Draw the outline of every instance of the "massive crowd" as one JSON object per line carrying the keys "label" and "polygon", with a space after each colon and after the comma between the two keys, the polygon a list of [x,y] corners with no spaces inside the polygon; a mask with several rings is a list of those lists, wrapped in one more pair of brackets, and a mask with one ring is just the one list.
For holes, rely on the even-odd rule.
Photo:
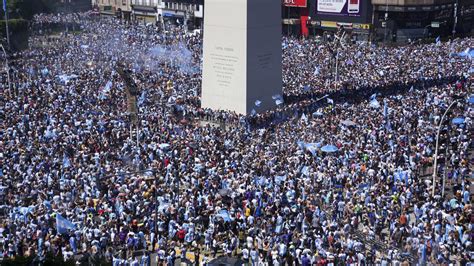
{"label": "massive crowd", "polygon": [[[391,47],[345,43],[337,49],[332,43],[317,43],[312,39],[283,38],[283,95],[272,111],[244,116],[224,111],[200,109],[202,40],[200,35],[184,33],[179,29],[163,32],[152,26],[122,24],[115,20],[93,19],[81,14],[81,32],[63,33],[57,38],[48,38],[38,32],[31,37],[30,49],[11,56],[12,87],[2,75],[2,139],[0,149],[1,250],[3,257],[31,256],[41,262],[49,254],[90,264],[103,258],[117,265],[149,265],[153,259],[161,265],[170,265],[189,251],[204,264],[217,256],[232,256],[254,265],[376,265],[466,263],[472,260],[472,207],[470,203],[473,106],[469,104],[472,82],[467,75],[473,61],[451,55],[474,45],[474,39],[458,39],[439,44],[425,44]],[[124,82],[115,68],[119,62],[130,68],[138,90],[138,126],[130,124]],[[434,183],[423,174],[432,171],[438,125],[446,109],[455,100],[442,131],[444,153],[437,170],[448,179],[445,194],[441,195],[440,178]],[[36,29],[61,20],[60,16],[37,16]],[[226,127],[203,126],[202,119],[225,121]],[[339,66],[336,84],[333,67],[337,57]]]}

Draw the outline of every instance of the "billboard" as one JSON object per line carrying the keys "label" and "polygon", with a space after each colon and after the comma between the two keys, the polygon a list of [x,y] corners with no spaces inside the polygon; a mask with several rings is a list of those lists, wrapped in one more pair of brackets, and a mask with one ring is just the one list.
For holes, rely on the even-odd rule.
{"label": "billboard", "polygon": [[361,3],[362,0],[317,0],[317,7],[316,14],[319,15],[343,16],[348,16],[357,17],[361,16],[361,10],[362,12]]}
{"label": "billboard", "polygon": [[307,5],[307,0],[282,0],[282,2],[284,6],[293,7],[306,7]]}

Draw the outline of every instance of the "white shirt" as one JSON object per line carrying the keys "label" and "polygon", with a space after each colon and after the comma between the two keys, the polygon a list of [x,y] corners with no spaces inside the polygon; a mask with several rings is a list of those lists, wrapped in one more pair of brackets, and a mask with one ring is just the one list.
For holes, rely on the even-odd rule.
{"label": "white shirt", "polygon": [[243,259],[248,259],[249,257],[249,253],[248,249],[244,248],[242,251],[242,255]]}

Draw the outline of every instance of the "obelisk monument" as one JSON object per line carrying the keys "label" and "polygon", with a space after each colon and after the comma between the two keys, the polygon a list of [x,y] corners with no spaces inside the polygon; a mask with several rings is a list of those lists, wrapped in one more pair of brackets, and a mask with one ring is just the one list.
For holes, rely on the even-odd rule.
{"label": "obelisk monument", "polygon": [[275,107],[275,101],[272,96],[282,94],[282,85],[281,6],[280,0],[206,0],[204,14],[203,70],[202,91],[202,107],[217,110],[225,110],[234,111],[240,114],[250,114],[253,110],[261,112]]}

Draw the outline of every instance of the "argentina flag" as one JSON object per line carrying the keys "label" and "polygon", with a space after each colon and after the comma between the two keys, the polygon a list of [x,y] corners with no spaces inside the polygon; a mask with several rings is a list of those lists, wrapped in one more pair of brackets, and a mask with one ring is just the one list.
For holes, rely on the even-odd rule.
{"label": "argentina flag", "polygon": [[59,234],[63,234],[67,233],[68,230],[73,230],[75,229],[75,225],[70,221],[66,219],[59,214],[57,214],[56,217],[56,229]]}

